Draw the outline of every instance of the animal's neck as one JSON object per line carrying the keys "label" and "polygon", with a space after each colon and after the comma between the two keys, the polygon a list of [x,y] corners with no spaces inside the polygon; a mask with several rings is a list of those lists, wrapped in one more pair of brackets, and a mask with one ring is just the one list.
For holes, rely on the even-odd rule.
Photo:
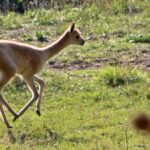
{"label": "animal's neck", "polygon": [[69,44],[69,38],[67,32],[65,32],[60,38],[50,45],[44,48],[44,50],[43,50],[48,60],[50,58],[59,52],[64,48],[68,46]]}

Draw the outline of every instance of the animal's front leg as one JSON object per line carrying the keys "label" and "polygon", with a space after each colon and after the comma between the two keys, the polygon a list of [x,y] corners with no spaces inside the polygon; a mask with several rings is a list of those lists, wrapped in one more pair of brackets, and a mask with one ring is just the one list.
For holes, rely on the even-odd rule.
{"label": "animal's front leg", "polygon": [[36,112],[40,117],[41,114],[40,109],[41,101],[43,90],[45,86],[45,84],[44,80],[36,76],[34,76],[35,82],[36,80],[39,84],[39,96],[37,100],[36,107]]}
{"label": "animal's front leg", "polygon": [[39,95],[36,89],[34,82],[33,77],[29,77],[31,78],[27,78],[25,79],[27,83],[28,87],[30,90],[32,94],[32,97],[28,103],[22,108],[18,114],[19,115],[15,117],[14,120],[14,121],[20,117],[22,115],[23,115],[26,110],[32,105],[34,101],[36,101],[39,96]]}

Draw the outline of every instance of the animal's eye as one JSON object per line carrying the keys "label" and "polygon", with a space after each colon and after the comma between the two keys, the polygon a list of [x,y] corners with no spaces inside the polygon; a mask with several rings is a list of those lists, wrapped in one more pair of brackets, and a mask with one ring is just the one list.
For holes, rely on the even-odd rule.
{"label": "animal's eye", "polygon": [[74,38],[79,39],[79,36],[78,35]]}

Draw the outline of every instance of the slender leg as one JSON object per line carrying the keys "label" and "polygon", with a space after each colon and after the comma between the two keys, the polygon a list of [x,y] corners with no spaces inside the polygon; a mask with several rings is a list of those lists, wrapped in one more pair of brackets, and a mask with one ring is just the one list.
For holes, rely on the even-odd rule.
{"label": "slender leg", "polygon": [[13,114],[15,116],[17,116],[17,114],[10,106],[7,101],[3,98],[1,94],[0,95],[0,102],[7,108],[9,112]]}
{"label": "slender leg", "polygon": [[40,109],[41,101],[43,90],[45,86],[44,80],[36,76],[34,76],[35,82],[36,80],[39,84],[39,96],[37,100],[36,107],[36,112],[40,117],[41,114]]}
{"label": "slender leg", "polygon": [[8,128],[12,128],[12,127],[9,123],[6,117],[2,104],[0,102],[0,110],[1,116],[3,121],[7,127]]}
{"label": "slender leg", "polygon": [[22,108],[18,114],[18,116],[14,117],[14,121],[22,115],[23,115],[24,112],[32,105],[35,100],[37,100],[37,99],[39,96],[34,83],[33,78],[29,78],[31,79],[25,79],[27,83],[28,87],[32,94],[32,97],[28,103]]}
{"label": "slender leg", "polygon": [[[13,71],[10,75],[10,73],[8,74],[7,72],[3,72],[3,76],[1,77],[0,84],[0,92],[1,92],[1,90],[4,86],[10,79],[14,74]],[[10,107],[9,103],[5,100],[1,94],[1,93],[0,94],[0,103],[1,103],[7,108],[9,112],[13,114],[15,116],[17,116],[17,113]]]}

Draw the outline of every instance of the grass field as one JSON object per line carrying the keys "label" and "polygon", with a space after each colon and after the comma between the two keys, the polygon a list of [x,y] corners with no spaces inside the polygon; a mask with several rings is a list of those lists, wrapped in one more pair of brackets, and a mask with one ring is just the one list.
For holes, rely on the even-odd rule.
{"label": "grass field", "polygon": [[[116,1],[105,6],[98,2],[89,6],[74,8],[67,6],[63,11],[53,10],[29,10],[23,16],[12,12],[5,14],[0,14],[0,39],[15,40],[41,47],[47,45],[56,39],[67,29],[71,22],[76,22],[77,27],[79,27],[84,37],[89,39],[83,47],[75,46],[71,46],[67,48],[50,60],[43,70],[39,75],[46,81],[46,88],[45,88],[41,106],[42,116],[38,117],[35,112],[35,104],[20,118],[14,123],[12,122],[13,116],[7,113],[8,118],[13,126],[13,130],[7,130],[3,123],[0,121],[0,149],[5,150],[47,150],[51,149],[66,150],[142,150],[149,150],[150,145],[149,136],[144,136],[140,134],[132,127],[131,122],[134,115],[138,112],[144,111],[149,112],[150,104],[149,88],[150,72],[149,74],[150,66],[150,15],[149,11],[150,2],[145,0],[136,0],[131,3],[124,1]],[[16,78],[3,90],[3,94],[15,110],[19,111],[22,106],[27,102],[31,95],[23,81]],[[45,38],[49,42],[39,42],[39,37]]]}

